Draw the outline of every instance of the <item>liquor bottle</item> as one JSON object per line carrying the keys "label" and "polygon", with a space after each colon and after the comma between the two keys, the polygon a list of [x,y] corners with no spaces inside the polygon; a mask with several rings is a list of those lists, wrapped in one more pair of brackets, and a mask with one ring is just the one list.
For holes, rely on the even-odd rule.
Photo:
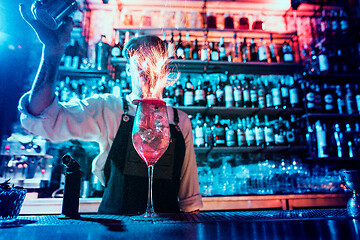
{"label": "liquor bottle", "polygon": [[191,48],[190,33],[186,33],[186,43],[184,47],[184,58],[187,60],[191,59]]}
{"label": "liquor bottle", "polygon": [[240,46],[238,41],[237,40],[237,36],[236,31],[234,34],[233,43],[232,58],[232,62],[243,62],[241,61],[240,52]]}
{"label": "liquor bottle", "polygon": [[241,49],[240,47],[241,53],[241,54],[243,62],[248,62],[249,60],[249,52],[248,45],[246,41],[248,39],[244,38],[244,40],[242,44],[241,45]]}
{"label": "liquor bottle", "polygon": [[255,137],[255,141],[257,146],[264,146],[265,141],[264,130],[260,123],[259,119],[257,115],[255,115],[255,125],[254,129]]}
{"label": "liquor bottle", "polygon": [[[289,96],[290,106],[293,108],[299,108],[301,104],[300,103],[300,96],[299,89],[293,77],[290,77],[289,84]],[[298,82],[298,79],[297,80]]]}
{"label": "liquor bottle", "polygon": [[356,106],[355,98],[350,87],[350,84],[346,84],[345,88],[346,88],[345,100],[346,108],[346,113],[349,114],[355,114],[356,112]]}
{"label": "liquor bottle", "polygon": [[[296,143],[296,139],[295,128],[292,126],[291,126],[289,121],[285,121],[285,130],[286,142],[291,145],[294,145]],[[295,116],[293,115],[292,115],[293,117]]]}
{"label": "liquor bottle", "polygon": [[208,108],[209,107],[215,106],[217,105],[216,102],[216,96],[214,91],[213,90],[213,85],[209,84],[207,87],[206,96],[206,100]]}
{"label": "liquor bottle", "polygon": [[175,58],[175,49],[174,34],[172,31],[171,34],[170,42],[168,42],[168,58],[173,59]]}
{"label": "liquor bottle", "polygon": [[131,93],[131,89],[128,81],[124,78],[123,77],[120,81],[121,92],[121,96],[124,98]]}
{"label": "liquor bottle", "polygon": [[272,88],[272,83],[268,81],[270,80],[267,77],[265,80],[265,96],[266,104],[266,108],[272,108],[273,106],[273,98],[271,90]]}
{"label": "liquor bottle", "polygon": [[194,101],[194,105],[197,106],[206,106],[206,102],[205,91],[202,85],[202,82],[200,78],[199,79],[197,85],[197,87],[195,91]]}
{"label": "liquor bottle", "polygon": [[355,155],[354,140],[351,127],[349,123],[346,123],[346,127],[344,135],[345,142],[346,148],[347,157],[353,158]]}
{"label": "liquor bottle", "polygon": [[264,115],[264,138],[266,146],[273,146],[275,143],[274,133],[274,129],[272,125],[270,124],[268,120],[268,116],[266,115]]}
{"label": "liquor bottle", "polygon": [[292,143],[294,144],[299,144],[304,142],[303,135],[303,130],[300,126],[300,122],[297,118],[296,115],[292,114],[291,116],[290,114],[290,127],[294,133],[295,137],[295,142]]}
{"label": "liquor bottle", "polygon": [[318,56],[316,52],[317,49],[313,46],[311,51],[310,60],[311,58],[310,65],[310,74],[313,75],[318,75],[320,74],[319,67],[319,63]]}
{"label": "liquor bottle", "polygon": [[258,49],[258,60],[261,62],[266,62],[268,61],[266,45],[264,43],[263,38],[260,38],[260,41]]}
{"label": "liquor bottle", "polygon": [[183,43],[181,37],[181,32],[179,32],[178,37],[178,42],[175,49],[176,49],[176,58],[179,59],[183,59],[185,58],[184,53],[184,48]]}
{"label": "liquor bottle", "polygon": [[325,74],[329,72],[329,65],[328,58],[326,54],[326,49],[320,44],[319,48],[318,59],[319,69],[320,73],[321,73]]}
{"label": "liquor bottle", "polygon": [[178,80],[176,86],[174,90],[174,101],[175,101],[174,105],[177,106],[184,106],[184,90],[181,84],[180,80]]}
{"label": "liquor bottle", "polygon": [[73,48],[72,64],[72,68],[75,69],[80,69],[81,60],[82,60],[81,48],[79,43],[78,40],[75,40]]}
{"label": "liquor bottle", "polygon": [[327,37],[331,36],[331,22],[329,14],[329,10],[323,9],[322,12],[321,25],[321,29],[323,37]]}
{"label": "liquor bottle", "polygon": [[234,106],[237,107],[243,107],[243,99],[241,87],[240,82],[240,80],[236,77],[234,81],[234,86],[233,90],[234,98]]}
{"label": "liquor bottle", "polygon": [[207,38],[207,34],[205,32],[204,36],[204,40],[203,45],[201,51],[201,60],[204,61],[208,61],[209,59],[209,46]]}
{"label": "liquor bottle", "polygon": [[314,108],[315,112],[319,112],[318,113],[322,112],[322,95],[321,91],[320,86],[317,82],[315,85],[314,98],[314,105],[315,103]]}
{"label": "liquor bottle", "polygon": [[222,61],[228,61],[228,56],[227,58],[226,50],[224,42],[224,38],[222,37],[220,38],[219,47],[219,60]]}
{"label": "liquor bottle", "polygon": [[316,158],[317,158],[317,141],[315,129],[316,128],[312,125],[310,123],[307,127],[306,136],[306,141],[308,149],[308,153],[309,157]]}
{"label": "liquor bottle", "polygon": [[208,116],[206,116],[205,119],[204,126],[205,142],[205,147],[212,147],[214,143],[213,129],[212,128],[213,125]]}
{"label": "liquor bottle", "polygon": [[347,14],[345,10],[340,10],[340,16],[339,14],[340,20],[339,18],[340,24],[340,29],[341,35],[345,35],[344,36],[349,34],[349,19]]}
{"label": "liquor bottle", "polygon": [[357,114],[360,114],[360,88],[359,84],[355,84],[355,98],[356,104]]}
{"label": "liquor bottle", "polygon": [[302,85],[302,87],[305,92],[305,106],[308,112],[313,112],[315,111],[314,94],[314,84],[312,83],[307,82],[303,82]]}
{"label": "liquor bottle", "polygon": [[112,45],[111,53],[111,57],[114,58],[121,58],[122,56],[122,47],[120,43],[120,32],[118,32],[115,36],[115,42],[113,46]]}
{"label": "liquor bottle", "polygon": [[270,34],[270,42],[268,46],[269,57],[268,62],[277,62],[276,54],[276,50],[275,45],[273,42],[273,36],[271,32]]}
{"label": "liquor bottle", "polygon": [[256,44],[254,38],[252,38],[249,48],[250,48],[250,61],[258,61],[257,45]]}
{"label": "liquor bottle", "polygon": [[345,148],[344,150],[345,145],[344,134],[342,132],[338,123],[335,123],[333,132],[336,145],[336,157],[337,157],[341,158],[345,156]]}
{"label": "liquor bottle", "polygon": [[195,134],[194,141],[194,145],[197,147],[204,147],[205,145],[205,137],[204,130],[203,126],[204,124],[202,120],[202,117],[200,113],[197,113],[196,116]]}
{"label": "liquor bottle", "polygon": [[279,80],[278,83],[273,84],[273,88],[271,90],[272,95],[273,99],[272,101],[273,103],[274,108],[276,108],[276,109],[281,107],[282,103],[281,98],[282,100],[281,93],[281,85]]}
{"label": "liquor bottle", "polygon": [[214,145],[215,147],[222,146],[226,146],[225,125],[221,124],[220,119],[218,115],[215,115],[214,126],[213,125],[214,141]]}
{"label": "liquor bottle", "polygon": [[252,126],[252,122],[250,122],[250,118],[248,117],[246,117],[246,125],[245,134],[247,145],[248,146],[255,146],[256,144],[255,140],[255,136]]}
{"label": "liquor bottle", "polygon": [[317,157],[320,158],[324,158],[329,156],[328,154],[328,150],[326,133],[326,129],[325,124],[322,124],[319,119],[315,124],[316,133],[317,145]]}
{"label": "liquor bottle", "polygon": [[339,12],[335,10],[331,10],[331,19],[330,17],[331,25],[331,31],[333,36],[341,35],[340,34],[340,25]]}
{"label": "liquor bottle", "polygon": [[199,49],[198,45],[198,41],[196,38],[194,41],[194,48],[192,49],[191,56],[193,60],[200,60]]}
{"label": "liquor bottle", "polygon": [[324,112],[330,113],[334,113],[336,112],[335,105],[335,93],[334,89],[330,88],[327,84],[328,83],[324,83],[323,88],[323,108]]}
{"label": "liquor bottle", "polygon": [[258,99],[258,108],[265,108],[266,106],[266,88],[264,82],[260,81],[260,82],[258,86],[258,93],[257,91]]}
{"label": "liquor bottle", "polygon": [[194,104],[194,92],[193,85],[190,78],[190,75],[188,75],[187,78],[187,80],[185,84],[184,95],[184,106],[193,106]]}
{"label": "liquor bottle", "polygon": [[336,101],[338,109],[337,109],[339,114],[343,114],[347,113],[345,101],[344,95],[342,90],[340,86],[338,84],[336,87]]}
{"label": "liquor bottle", "polygon": [[242,84],[242,92],[244,104],[244,108],[249,108],[251,107],[251,103],[250,92],[249,85],[247,80],[249,79],[245,78]]}
{"label": "liquor bottle", "polygon": [[210,60],[213,61],[219,61],[219,52],[217,48],[216,47],[216,46],[215,42],[211,42],[209,43],[210,45]]}
{"label": "liquor bottle", "polygon": [[274,133],[275,145],[285,145],[286,143],[286,132],[284,128],[284,123],[282,117],[279,117],[278,121],[275,124],[274,129]]}
{"label": "liquor bottle", "polygon": [[172,93],[172,89],[171,86],[168,86],[164,88],[163,93],[163,101],[165,101],[167,106],[173,106],[174,104],[174,97]]}
{"label": "liquor bottle", "polygon": [[282,47],[283,56],[283,60],[286,64],[287,62],[291,63],[289,62],[294,62],[294,60],[291,46],[290,45],[287,41],[285,41]]}
{"label": "liquor bottle", "polygon": [[354,134],[353,134],[355,154],[354,156],[356,157],[360,157],[360,124],[357,122],[355,122]]}
{"label": "liquor bottle", "polygon": [[164,45],[166,48],[167,50],[168,48],[168,43],[166,39],[166,33],[164,30],[163,34],[162,41]]}
{"label": "liquor bottle", "polygon": [[225,93],[224,88],[224,84],[222,80],[221,81],[221,76],[219,76],[218,84],[217,84],[215,93],[216,97],[216,100],[217,106],[225,106],[225,99],[224,97]]}
{"label": "liquor bottle", "polygon": [[283,76],[280,81],[281,98],[282,106],[284,108],[290,107],[290,102],[289,89],[287,83],[286,85],[286,80]]}
{"label": "liquor bottle", "polygon": [[236,136],[237,130],[236,132],[234,125],[234,121],[233,123],[232,119],[228,125],[227,124],[225,128],[226,142],[226,146],[229,147],[233,147],[237,146],[237,134]]}
{"label": "liquor bottle", "polygon": [[257,85],[254,80],[251,80],[250,83],[250,95],[251,107],[253,108],[257,108],[258,106],[258,96]]}
{"label": "liquor bottle", "polygon": [[233,87],[230,80],[230,76],[228,71],[226,71],[226,79],[224,89],[224,95],[225,107],[233,107],[234,105],[234,98]]}
{"label": "liquor bottle", "polygon": [[237,121],[238,122],[237,129],[237,138],[238,146],[240,147],[247,146],[246,138],[245,133],[245,126],[242,122],[242,121],[238,116]]}

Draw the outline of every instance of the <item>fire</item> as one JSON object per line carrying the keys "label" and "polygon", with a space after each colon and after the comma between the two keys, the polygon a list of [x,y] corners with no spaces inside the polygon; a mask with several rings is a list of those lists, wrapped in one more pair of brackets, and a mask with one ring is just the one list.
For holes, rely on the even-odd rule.
{"label": "fire", "polygon": [[159,45],[156,46],[151,46],[141,47],[136,50],[132,50],[130,56],[136,56],[138,71],[145,80],[141,87],[143,95],[143,98],[153,98],[162,99],[162,95],[163,89],[167,86],[171,86],[178,80],[179,72],[175,78],[170,77],[170,70],[168,66],[170,60],[167,56],[167,52]]}

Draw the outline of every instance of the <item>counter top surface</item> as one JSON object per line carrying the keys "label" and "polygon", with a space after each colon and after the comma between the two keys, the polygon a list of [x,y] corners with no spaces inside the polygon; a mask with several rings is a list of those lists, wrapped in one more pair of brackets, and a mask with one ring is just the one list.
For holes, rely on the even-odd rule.
{"label": "counter top surface", "polygon": [[163,219],[155,222],[133,221],[130,216],[84,214],[78,219],[67,219],[60,215],[27,215],[19,216],[16,222],[11,224],[0,226],[0,240],[21,239],[75,239],[79,240],[86,239],[174,239],[290,239],[360,239],[360,224],[359,219],[349,217],[345,209],[308,209],[304,210],[285,210],[247,211],[225,212],[209,212],[174,214],[162,214]]}

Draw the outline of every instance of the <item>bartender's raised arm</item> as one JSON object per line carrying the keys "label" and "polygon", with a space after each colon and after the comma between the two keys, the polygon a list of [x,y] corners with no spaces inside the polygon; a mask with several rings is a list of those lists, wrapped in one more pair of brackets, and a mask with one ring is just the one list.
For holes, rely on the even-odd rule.
{"label": "bartender's raised arm", "polygon": [[29,8],[23,4],[20,4],[19,8],[23,18],[35,31],[39,39],[43,44],[42,56],[39,68],[29,96],[29,104],[26,106],[29,113],[35,116],[40,115],[53,101],[55,97],[55,82],[61,58],[70,40],[70,35],[73,28],[73,23],[71,18],[69,18],[56,30],[50,30],[33,18]]}

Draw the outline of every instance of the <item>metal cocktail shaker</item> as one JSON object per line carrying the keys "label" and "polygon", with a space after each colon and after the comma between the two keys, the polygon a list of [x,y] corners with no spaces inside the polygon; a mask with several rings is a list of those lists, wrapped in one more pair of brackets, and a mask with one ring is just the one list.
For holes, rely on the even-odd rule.
{"label": "metal cocktail shaker", "polygon": [[41,21],[44,25],[50,29],[55,30],[62,24],[66,17],[67,17],[78,9],[78,5],[76,0],[36,0],[32,5],[31,10],[35,18],[36,19]]}

